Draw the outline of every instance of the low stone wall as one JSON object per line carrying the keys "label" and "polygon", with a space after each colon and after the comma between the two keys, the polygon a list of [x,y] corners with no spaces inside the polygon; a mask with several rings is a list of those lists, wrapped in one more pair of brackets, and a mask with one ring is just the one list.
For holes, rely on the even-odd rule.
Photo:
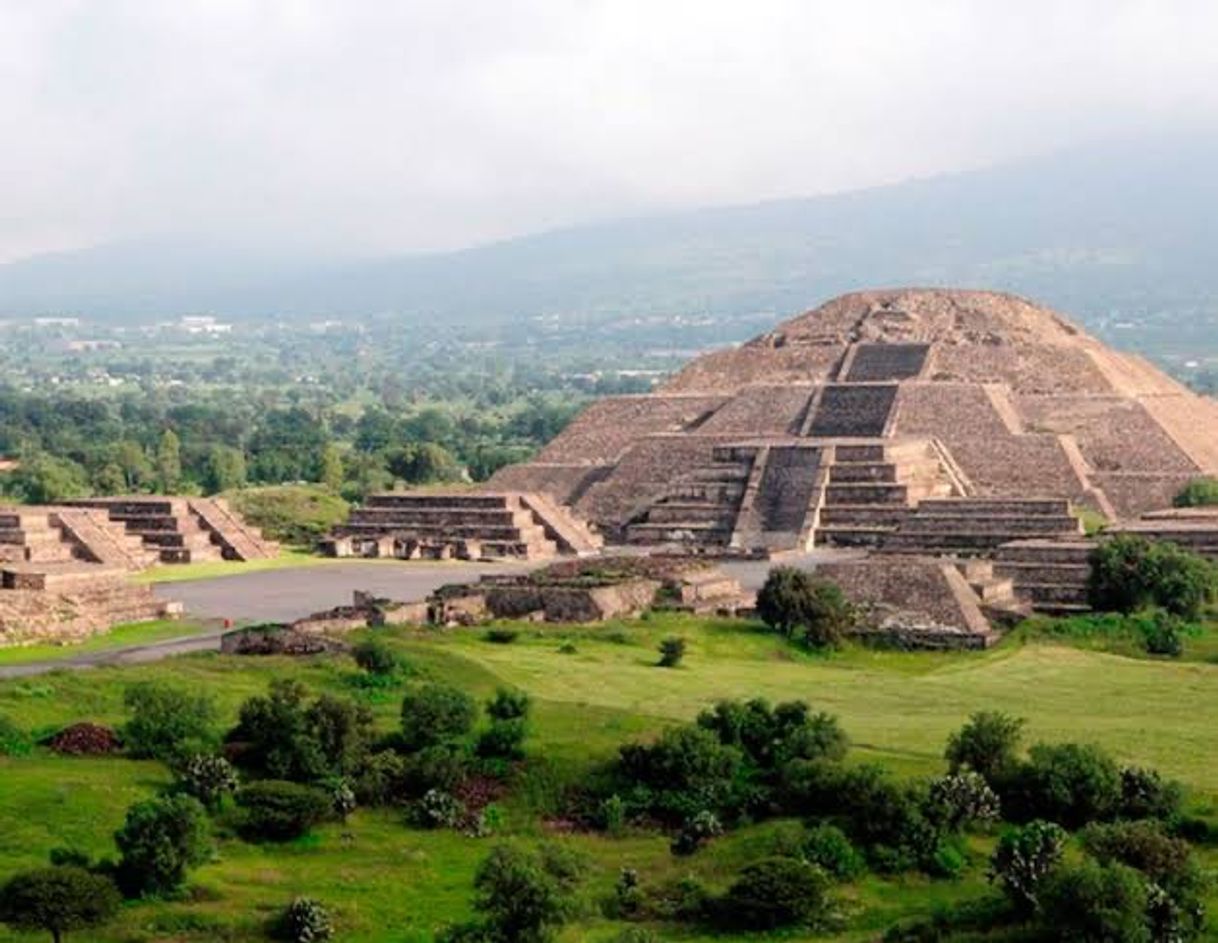
{"label": "low stone wall", "polygon": [[301,656],[343,651],[346,647],[340,642],[314,632],[304,631],[283,624],[268,624],[242,628],[225,633],[221,639],[221,653],[233,655],[282,655]]}

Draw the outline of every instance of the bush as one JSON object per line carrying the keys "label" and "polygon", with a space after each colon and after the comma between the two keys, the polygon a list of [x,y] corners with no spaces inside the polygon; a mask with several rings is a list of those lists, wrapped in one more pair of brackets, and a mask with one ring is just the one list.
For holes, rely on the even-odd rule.
{"label": "bush", "polygon": [[1094,824],[1083,830],[1079,838],[1084,849],[1102,864],[1119,863],[1139,870],[1157,883],[1164,886],[1183,876],[1192,868],[1191,848],[1186,841],[1167,835],[1158,823],[1141,821],[1112,824]]}
{"label": "bush", "polygon": [[1051,822],[1034,821],[1003,834],[990,860],[989,877],[991,881],[999,884],[1007,897],[1020,913],[1029,914],[1037,910],[1042,883],[1062,859],[1067,835],[1061,827]]}
{"label": "bush", "polygon": [[273,932],[274,938],[292,943],[323,943],[333,938],[333,928],[327,909],[317,900],[305,897],[297,897],[289,904],[276,923]]}
{"label": "bush", "polygon": [[1205,605],[1213,599],[1218,580],[1214,566],[1206,559],[1168,542],[1152,541],[1133,535],[1122,534],[1102,543],[1091,553],[1091,571],[1088,588],[1091,605],[1098,610],[1128,613],[1147,608],[1162,608],[1174,615],[1193,620],[1199,618]]}
{"label": "bush", "polygon": [[148,681],[128,685],[124,693],[124,703],[131,716],[122,729],[122,737],[129,753],[136,758],[152,758],[172,762],[192,753],[204,752],[216,744],[215,726],[217,715],[214,701],[208,694],[198,694],[162,682]]}
{"label": "bush", "polygon": [[714,733],[696,726],[667,728],[653,744],[627,744],[620,748],[619,770],[633,783],[650,791],[649,811],[670,821],[682,821],[703,810],[718,810],[730,803],[741,766],[741,755],[736,749],[722,745]]}
{"label": "bush", "polygon": [[48,746],[56,753],[64,755],[103,755],[118,752],[121,748],[121,742],[117,734],[108,727],[87,722],[80,722],[62,729],[47,741]]}
{"label": "bush", "polygon": [[350,506],[346,501],[324,488],[314,486],[285,485],[280,486],[245,489],[229,492],[226,496],[233,509],[252,525],[258,528],[270,539],[290,544],[311,547],[321,538],[347,519]]}
{"label": "bush", "polygon": [[58,943],[66,932],[99,926],[114,917],[122,901],[111,879],[77,867],[48,867],[19,873],[10,878],[0,890],[0,921],[16,931],[47,931]]}
{"label": "bush", "polygon": [[32,738],[18,727],[11,719],[4,715],[0,715],[0,756],[14,757],[27,755],[31,752],[33,745]]}
{"label": "bush", "polygon": [[1145,649],[1148,654],[1172,657],[1180,657],[1184,650],[1183,634],[1180,620],[1161,609],[1152,612],[1149,621],[1143,626],[1143,641]]}
{"label": "bush", "polygon": [[891,872],[916,867],[936,871],[935,857],[942,840],[942,827],[927,815],[927,796],[914,785],[897,781],[881,767],[867,765],[841,771],[833,788],[839,791],[835,800],[848,817],[844,823],[852,840],[866,849],[868,857],[878,870]]}
{"label": "bush", "polygon": [[931,783],[928,792],[928,808],[934,817],[952,831],[957,831],[978,823],[996,820],[1000,812],[1000,799],[981,775],[971,770],[964,771],[938,778]]}
{"label": "bush", "polygon": [[792,567],[776,567],[771,570],[757,597],[757,613],[765,624],[789,638],[798,639],[813,648],[835,647],[854,623],[854,611],[838,586],[827,581],[815,579],[806,572]]}
{"label": "bush", "polygon": [[746,866],[716,905],[715,910],[727,925],[750,930],[768,930],[787,927],[815,925],[824,919],[828,906],[827,893],[829,882],[824,872],[814,865],[798,859],[775,857],[762,860]]}
{"label": "bush", "polygon": [[846,835],[838,828],[829,824],[820,824],[810,828],[800,847],[803,858],[839,880],[848,881],[860,876],[866,869],[865,859],[853,846]]}
{"label": "bush", "polygon": [[1149,894],[1146,884],[1135,870],[1120,864],[1102,865],[1088,861],[1072,867],[1061,867],[1045,881],[1041,896],[1044,926],[1055,938],[1088,943],[1151,943],[1148,921]]}
{"label": "bush", "polygon": [[1173,499],[1173,507],[1197,507],[1218,505],[1218,479],[1204,477],[1191,480],[1186,485]]}
{"label": "bush", "polygon": [[1125,767],[1120,770],[1121,787],[1120,816],[1130,819],[1172,819],[1179,816],[1183,800],[1183,790],[1179,783],[1172,781],[1165,781],[1157,771],[1139,767]]}
{"label": "bush", "polygon": [[236,802],[243,810],[240,826],[241,835],[249,840],[287,841],[299,838],[328,817],[332,810],[330,800],[326,793],[316,788],[287,781],[265,780],[252,783],[244,787],[237,793]]}
{"label": "bush", "polygon": [[763,770],[775,769],[793,760],[840,759],[847,753],[848,739],[834,716],[823,713],[813,714],[805,701],[783,702],[773,709],[766,699],[754,699],[746,702],[724,700],[717,703],[713,709],[701,712],[697,719],[698,726],[714,732],[722,744],[740,749],[754,765]]}
{"label": "bush", "polygon": [[967,769],[981,775],[992,786],[998,784],[1018,764],[1018,750],[1024,724],[1023,720],[998,711],[981,711],[973,714],[962,728],[949,737],[945,753],[952,774]]}
{"label": "bush", "polygon": [[713,812],[703,810],[690,817],[669,845],[673,855],[691,855],[710,840],[723,834],[723,825]]}
{"label": "bush", "polygon": [[683,637],[671,636],[662,640],[659,646],[660,658],[659,663],[660,667],[676,667],[682,660],[686,651],[686,642]]}
{"label": "bush", "polygon": [[346,823],[348,816],[357,809],[358,801],[352,782],[345,777],[332,777],[324,783],[325,790],[327,794],[333,814],[337,816],[341,822]]}
{"label": "bush", "polygon": [[368,708],[330,695],[322,695],[306,706],[307,690],[300,682],[289,679],[277,679],[271,683],[269,695],[251,697],[241,707],[238,724],[227,738],[241,745],[237,755],[241,766],[275,779],[310,782],[330,776],[347,774],[359,769],[367,755],[372,733],[372,714]]}
{"label": "bush", "polygon": [[500,627],[494,627],[486,630],[484,637],[486,641],[498,644],[511,644],[518,640],[520,634],[518,630]]}
{"label": "bush", "polygon": [[519,759],[523,757],[522,745],[526,735],[526,722],[521,718],[504,720],[496,720],[480,734],[475,747],[477,755],[484,758]]}
{"label": "bush", "polygon": [[392,647],[382,640],[373,638],[365,640],[357,644],[351,651],[352,656],[358,666],[369,674],[382,677],[388,677],[397,673],[400,667],[400,659]]}
{"label": "bush", "polygon": [[500,845],[480,864],[475,876],[475,908],[483,917],[494,940],[538,943],[551,939],[555,931],[569,917],[571,894],[574,889],[562,863],[509,845]]}
{"label": "bush", "polygon": [[239,784],[236,770],[228,760],[220,756],[208,754],[196,754],[184,762],[178,770],[178,781],[184,791],[198,800],[210,811],[214,812],[219,808],[225,795],[235,792]]}
{"label": "bush", "polygon": [[120,887],[130,896],[160,895],[176,891],[184,881],[188,870],[206,861],[212,852],[208,822],[204,808],[195,798],[184,795],[173,795],[141,801],[129,808],[123,825],[115,834],[115,841],[121,856],[118,869]]}
{"label": "bush", "polygon": [[460,826],[465,817],[466,810],[460,801],[448,792],[438,788],[432,788],[426,792],[413,808],[413,818],[416,823],[425,828],[447,828],[454,829]]}
{"label": "bush", "polygon": [[404,698],[401,712],[403,744],[408,750],[417,750],[468,735],[472,727],[477,713],[474,700],[458,688],[444,684],[426,684],[408,693]]}
{"label": "bush", "polygon": [[1069,829],[1076,829],[1091,822],[1112,818],[1120,811],[1122,797],[1121,772],[1113,759],[1095,745],[1068,744],[1037,744],[1030,751],[1028,761],[1017,769],[1003,795],[1004,807],[1008,813],[1022,819],[1040,818],[1055,822]]}
{"label": "bush", "polygon": [[514,691],[504,688],[498,688],[494,697],[486,705],[486,712],[493,720],[513,720],[526,718],[531,708],[531,700],[528,694],[522,691]]}

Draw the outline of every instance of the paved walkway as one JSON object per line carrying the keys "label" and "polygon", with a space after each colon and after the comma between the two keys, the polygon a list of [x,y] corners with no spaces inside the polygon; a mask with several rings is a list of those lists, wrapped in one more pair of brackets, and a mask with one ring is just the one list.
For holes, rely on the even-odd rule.
{"label": "paved walkway", "polygon": [[[421,599],[447,583],[476,581],[482,574],[523,573],[541,564],[426,563],[355,562],[274,570],[194,581],[161,584],[154,588],[159,596],[184,602],[189,617],[210,622],[227,619],[235,623],[293,620],[307,614],[351,603],[353,590],[365,590],[395,600]],[[34,675],[58,669],[83,669],[104,665],[148,662],[184,653],[219,649],[221,631],[209,627],[195,635],[47,661],[0,667],[0,679]],[[767,561],[728,561],[719,564],[723,570],[738,579],[745,589],[757,590],[774,563]],[[783,558],[781,564],[812,568],[819,562],[857,555],[829,550],[816,550]]]}

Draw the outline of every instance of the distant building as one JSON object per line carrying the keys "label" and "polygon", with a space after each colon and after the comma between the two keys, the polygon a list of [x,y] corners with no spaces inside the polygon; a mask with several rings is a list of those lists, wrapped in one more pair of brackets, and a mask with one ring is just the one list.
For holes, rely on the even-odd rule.
{"label": "distant building", "polygon": [[232,332],[233,324],[217,321],[216,317],[208,316],[182,316],[179,321],[179,328],[191,334],[223,334]]}
{"label": "distant building", "polygon": [[35,325],[41,327],[79,327],[81,323],[80,318],[74,317],[39,317],[34,319]]}

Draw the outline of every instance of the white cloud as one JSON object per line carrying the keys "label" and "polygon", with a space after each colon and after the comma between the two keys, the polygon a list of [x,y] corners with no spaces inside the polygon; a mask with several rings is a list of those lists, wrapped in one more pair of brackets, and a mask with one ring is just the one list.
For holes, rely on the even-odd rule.
{"label": "white cloud", "polygon": [[1211,41],[1218,32],[1218,6],[1208,2],[869,0],[847,4],[817,0],[518,0],[329,0],[142,0],[0,0],[0,257],[163,232],[195,233],[248,244],[299,244],[361,252],[448,247],[580,220],[664,208],[822,192],[991,162],[1153,123],[1213,117],[1218,106]]}

